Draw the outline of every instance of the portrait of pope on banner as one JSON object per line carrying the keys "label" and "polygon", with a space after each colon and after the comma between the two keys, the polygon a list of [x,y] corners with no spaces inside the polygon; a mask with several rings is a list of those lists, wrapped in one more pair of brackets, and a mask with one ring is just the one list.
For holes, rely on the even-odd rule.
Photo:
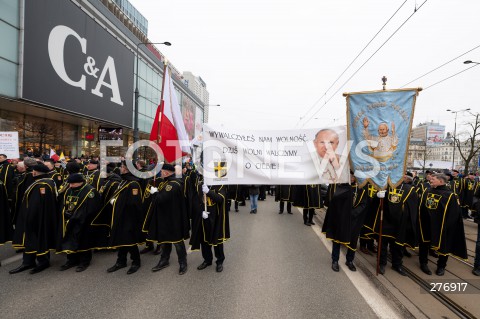
{"label": "portrait of pope on banner", "polygon": [[389,160],[392,156],[398,145],[399,139],[395,132],[395,125],[392,120],[391,127],[390,131],[387,122],[381,122],[378,126],[378,136],[374,136],[370,134],[369,130],[369,126],[370,122],[368,117],[364,117],[363,122],[363,128],[364,126],[363,135],[364,139],[367,140],[369,148],[372,152],[371,156],[380,162],[385,162]]}

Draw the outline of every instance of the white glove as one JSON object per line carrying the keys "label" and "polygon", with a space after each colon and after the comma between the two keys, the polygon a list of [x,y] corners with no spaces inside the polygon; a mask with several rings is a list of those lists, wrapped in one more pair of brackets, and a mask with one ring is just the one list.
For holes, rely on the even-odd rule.
{"label": "white glove", "polygon": [[116,198],[112,198],[110,201],[110,204],[113,205],[114,205],[114,204],[116,200]]}
{"label": "white glove", "polygon": [[380,198],[385,198],[385,194],[387,192],[384,190],[382,191],[378,191],[377,193],[377,197]]}
{"label": "white glove", "polygon": [[207,219],[209,214],[209,212],[207,211],[203,211],[202,214],[203,219]]}
{"label": "white glove", "polygon": [[153,194],[157,192],[158,192],[158,188],[152,186],[150,189],[150,193]]}
{"label": "white glove", "polygon": [[209,191],[209,189],[207,185],[205,183],[204,185],[203,183],[202,188],[203,193],[207,194]]}

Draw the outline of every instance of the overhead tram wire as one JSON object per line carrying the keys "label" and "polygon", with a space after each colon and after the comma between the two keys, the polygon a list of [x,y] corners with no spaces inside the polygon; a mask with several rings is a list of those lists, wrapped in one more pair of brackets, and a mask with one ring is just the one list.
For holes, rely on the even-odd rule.
{"label": "overhead tram wire", "polygon": [[424,88],[423,90],[425,91],[425,90],[430,88],[445,81],[462,73],[469,70],[470,69],[479,65],[480,64],[476,64],[468,68],[458,72],[452,75],[437,82]]}
{"label": "overhead tram wire", "polygon": [[[389,19],[386,22],[377,32],[371,39],[357,55],[343,71],[318,100],[305,112],[304,116],[299,119],[301,119],[305,117],[317,104],[338,81],[358,58],[366,49],[371,43],[385,27],[398,12],[404,5],[408,0],[405,0]],[[294,126],[297,126],[301,120],[299,120],[299,122]]]}
{"label": "overhead tram wire", "polygon": [[325,104],[320,107],[304,124],[304,125],[308,123],[314,116],[318,114],[318,113],[339,91],[358,73],[370,60],[377,53],[406,23],[410,20],[412,16],[420,10],[420,8],[429,0],[425,0],[418,8],[416,8],[414,12],[397,28],[392,34],[363,64],[344,82],[331,96],[325,103]]}
{"label": "overhead tram wire", "polygon": [[456,57],[441,65],[413,80],[407,83],[400,87],[401,88],[403,88],[411,83],[412,83],[435,71],[450,63],[472,51],[480,47],[480,45],[477,46]]}

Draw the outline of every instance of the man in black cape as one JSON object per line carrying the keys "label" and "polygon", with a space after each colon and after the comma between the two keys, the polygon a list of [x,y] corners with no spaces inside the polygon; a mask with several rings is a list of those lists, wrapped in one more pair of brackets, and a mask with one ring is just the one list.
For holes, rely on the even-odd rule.
{"label": "man in black cape", "polygon": [[61,174],[55,169],[55,164],[53,160],[52,159],[48,159],[44,161],[44,164],[50,169],[50,173],[49,171],[48,176],[53,179],[56,185],[58,191],[59,190],[63,182],[63,178]]}
{"label": "man in black cape", "polygon": [[460,205],[457,195],[446,187],[447,176],[443,174],[433,174],[430,180],[432,188],[425,191],[421,199],[420,204],[419,227],[420,231],[419,258],[421,269],[425,274],[432,275],[428,265],[428,251],[430,247],[439,254],[436,273],[439,277],[444,275],[449,254],[465,259],[468,258],[467,254],[464,229]]}
{"label": "man in black cape", "polygon": [[288,214],[292,214],[291,209],[292,205],[290,195],[291,197],[291,193],[290,191],[292,186],[290,185],[278,185],[274,188],[276,189],[275,196],[275,201],[280,203],[279,204],[279,214],[283,214],[284,210],[285,203],[286,201],[287,205],[286,209]]}
{"label": "man in black cape", "polygon": [[84,174],[86,182],[91,185],[98,191],[100,190],[101,184],[100,171],[98,168],[99,162],[96,160],[92,159],[87,163],[86,170],[84,170]]}
{"label": "man in black cape", "polygon": [[94,219],[92,226],[102,227],[107,222],[110,229],[110,234],[108,240],[108,248],[113,249],[118,249],[117,261],[113,266],[107,269],[107,272],[114,272],[127,266],[127,254],[129,253],[132,260],[132,264],[126,274],[133,274],[141,267],[140,254],[137,246],[143,243],[141,231],[142,219],[143,215],[142,210],[142,193],[138,178],[133,175],[129,170],[126,162],[122,162],[120,170],[122,181],[118,184],[117,188],[108,202],[110,204],[105,204],[100,212]]}
{"label": "man in black cape", "polygon": [[323,206],[321,199],[321,193],[319,184],[313,184],[309,185],[296,185],[292,186],[292,206],[299,207],[303,208],[303,215],[304,225],[308,226],[315,225],[313,221],[313,217],[315,213],[315,208],[322,208]]}
{"label": "man in black cape", "polygon": [[[389,187],[385,195],[383,210],[382,235],[382,244],[380,248],[380,252],[379,273],[384,274],[387,261],[387,250],[389,245],[392,258],[392,268],[403,276],[407,275],[402,266],[403,253],[402,248],[406,245],[413,249],[417,247],[417,237],[416,233],[418,213],[418,196],[415,188],[411,183],[413,180],[413,174],[407,172],[401,185],[395,188]],[[377,214],[374,224],[377,237],[380,233],[380,225],[379,214]]]}
{"label": "man in black cape", "polygon": [[[212,245],[216,259],[216,271],[219,272],[223,271],[223,263],[225,259],[223,243],[230,238],[229,220],[228,211],[226,208],[226,186],[220,185],[208,187],[203,180],[203,176],[198,175],[195,191],[195,196],[192,200],[192,204],[194,205],[192,219],[192,234],[190,242],[192,251],[201,248],[202,256],[204,260],[196,269],[202,270],[211,265],[213,261]],[[206,211],[204,200],[206,198]]]}
{"label": "man in black cape", "polygon": [[17,273],[33,268],[30,272],[32,274],[42,271],[50,266],[50,249],[55,249],[56,243],[57,219],[57,208],[56,187],[54,181],[46,175],[49,171],[48,167],[43,164],[38,164],[33,167],[33,184],[25,191],[19,211],[14,235],[13,244],[14,249],[24,249],[22,264],[8,273],[13,274]]}
{"label": "man in black cape", "polygon": [[59,237],[57,253],[67,253],[67,262],[59,268],[63,271],[76,266],[76,272],[82,272],[89,266],[92,258],[92,249],[96,248],[95,236],[91,229],[91,223],[93,219],[100,210],[102,202],[100,196],[93,186],[86,183],[81,174],[72,174],[66,179],[70,186],[66,192],[59,199],[61,213],[60,218]]}
{"label": "man in black cape", "polygon": [[11,219],[10,204],[9,199],[12,197],[13,191],[14,169],[7,160],[7,156],[4,154],[0,154],[0,245],[12,240],[13,231]]}
{"label": "man in black cape", "polygon": [[367,200],[364,188],[359,188],[355,180],[353,173],[351,171],[351,184],[330,184],[328,192],[329,203],[322,229],[322,231],[328,239],[332,240],[332,269],[336,272],[340,271],[338,262],[340,253],[340,245],[344,245],[347,247],[346,264],[351,271],[357,271],[353,262],[358,239],[365,218],[366,212]]}
{"label": "man in black cape", "polygon": [[12,213],[12,221],[13,225],[16,225],[17,216],[21,206],[25,192],[34,181],[33,172],[33,167],[38,164],[34,158],[26,157],[23,162],[25,166],[26,170],[18,177],[18,182],[16,183],[15,198],[13,199],[14,203],[14,207]]}
{"label": "man in black cape", "polygon": [[158,271],[169,266],[169,260],[172,249],[174,243],[177,254],[180,267],[179,274],[182,275],[187,272],[187,255],[184,241],[190,237],[189,234],[190,226],[184,192],[184,183],[182,179],[175,176],[175,169],[173,165],[169,164],[163,164],[161,171],[161,175],[163,182],[159,185],[158,190],[150,188],[153,197],[151,207],[146,218],[151,219],[148,227],[147,240],[161,245],[161,257],[159,262],[156,266],[152,268],[152,271]]}

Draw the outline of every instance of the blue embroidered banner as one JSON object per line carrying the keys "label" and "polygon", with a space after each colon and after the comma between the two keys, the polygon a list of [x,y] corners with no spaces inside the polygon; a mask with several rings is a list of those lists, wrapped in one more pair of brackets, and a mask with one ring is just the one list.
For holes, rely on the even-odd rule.
{"label": "blue embroidered banner", "polygon": [[351,144],[350,153],[350,165],[361,186],[370,181],[378,190],[383,190],[390,186],[395,187],[401,184],[406,168],[406,161],[416,98],[420,89],[403,89],[394,90],[348,93],[343,94],[347,97],[347,129],[348,139]]}

